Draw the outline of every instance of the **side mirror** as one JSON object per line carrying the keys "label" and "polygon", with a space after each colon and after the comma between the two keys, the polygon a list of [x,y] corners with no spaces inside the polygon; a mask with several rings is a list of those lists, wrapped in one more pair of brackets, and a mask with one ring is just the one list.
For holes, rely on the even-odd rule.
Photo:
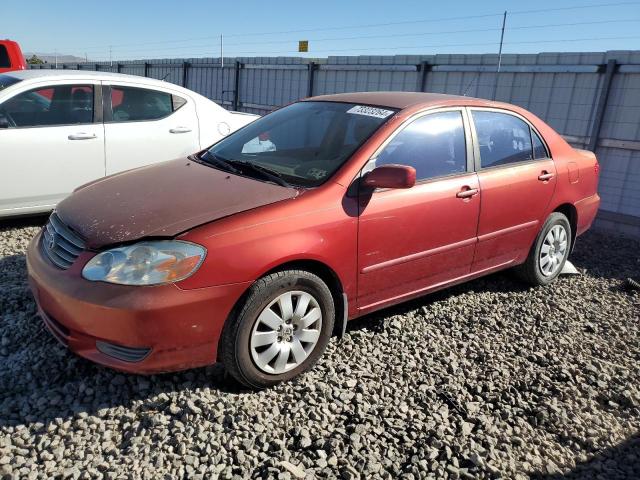
{"label": "side mirror", "polygon": [[416,171],[413,167],[402,165],[385,165],[376,168],[365,175],[363,179],[363,184],[371,188],[382,188],[405,189],[413,187],[416,181]]}

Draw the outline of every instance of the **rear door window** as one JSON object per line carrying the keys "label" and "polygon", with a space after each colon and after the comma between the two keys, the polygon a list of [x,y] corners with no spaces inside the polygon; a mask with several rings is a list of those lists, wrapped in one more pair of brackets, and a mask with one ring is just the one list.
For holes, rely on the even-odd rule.
{"label": "rear door window", "polygon": [[184,100],[179,97],[174,101],[170,93],[150,89],[131,87],[127,87],[112,85],[111,90],[112,122],[143,121],[157,120],[168,116],[176,109],[185,104]]}
{"label": "rear door window", "polygon": [[533,160],[533,153],[530,128],[528,124],[521,119],[513,115],[492,111],[472,110],[472,115],[478,139],[482,168],[487,168],[525,161]]}
{"label": "rear door window", "polygon": [[83,124],[92,123],[94,118],[94,87],[90,85],[57,85],[55,86],[45,87],[24,92],[8,100],[0,105],[0,114],[8,120],[9,128]]}

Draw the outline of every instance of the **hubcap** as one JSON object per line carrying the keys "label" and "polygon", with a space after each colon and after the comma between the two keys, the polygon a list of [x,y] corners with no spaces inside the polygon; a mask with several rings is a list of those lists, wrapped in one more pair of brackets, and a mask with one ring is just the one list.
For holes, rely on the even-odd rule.
{"label": "hubcap", "polygon": [[259,315],[253,327],[250,340],[251,355],[255,364],[261,371],[271,374],[282,374],[295,368],[305,361],[318,342],[322,325],[322,313],[317,301],[311,294],[301,291],[290,291],[282,294],[272,301]]}
{"label": "hubcap", "polygon": [[540,270],[544,276],[550,276],[556,273],[560,267],[567,253],[567,233],[565,229],[562,225],[554,225],[546,235],[540,250],[539,260]]}

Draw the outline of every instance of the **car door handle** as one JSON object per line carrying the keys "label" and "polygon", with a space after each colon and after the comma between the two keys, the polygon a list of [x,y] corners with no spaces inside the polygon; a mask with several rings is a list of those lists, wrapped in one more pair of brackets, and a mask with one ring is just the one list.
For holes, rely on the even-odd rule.
{"label": "car door handle", "polygon": [[478,194],[479,190],[477,188],[473,188],[473,189],[467,187],[463,189],[456,193],[456,197],[459,198],[469,198],[477,194]]}
{"label": "car door handle", "polygon": [[177,127],[170,129],[169,132],[174,134],[178,134],[191,132],[191,129],[187,127]]}
{"label": "car door handle", "polygon": [[78,132],[80,133],[70,134],[68,137],[69,140],[85,140],[96,139],[98,135],[94,134],[91,134],[82,132]]}
{"label": "car door handle", "polygon": [[538,176],[538,180],[541,181],[547,181],[553,178],[555,174],[544,171]]}

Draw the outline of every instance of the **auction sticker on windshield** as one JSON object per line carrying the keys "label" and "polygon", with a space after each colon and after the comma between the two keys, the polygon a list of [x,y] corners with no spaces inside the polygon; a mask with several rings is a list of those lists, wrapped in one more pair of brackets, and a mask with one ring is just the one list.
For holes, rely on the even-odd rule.
{"label": "auction sticker on windshield", "polygon": [[388,110],[374,107],[357,105],[348,110],[347,109],[347,113],[367,116],[379,118],[385,118],[394,113],[392,110]]}

